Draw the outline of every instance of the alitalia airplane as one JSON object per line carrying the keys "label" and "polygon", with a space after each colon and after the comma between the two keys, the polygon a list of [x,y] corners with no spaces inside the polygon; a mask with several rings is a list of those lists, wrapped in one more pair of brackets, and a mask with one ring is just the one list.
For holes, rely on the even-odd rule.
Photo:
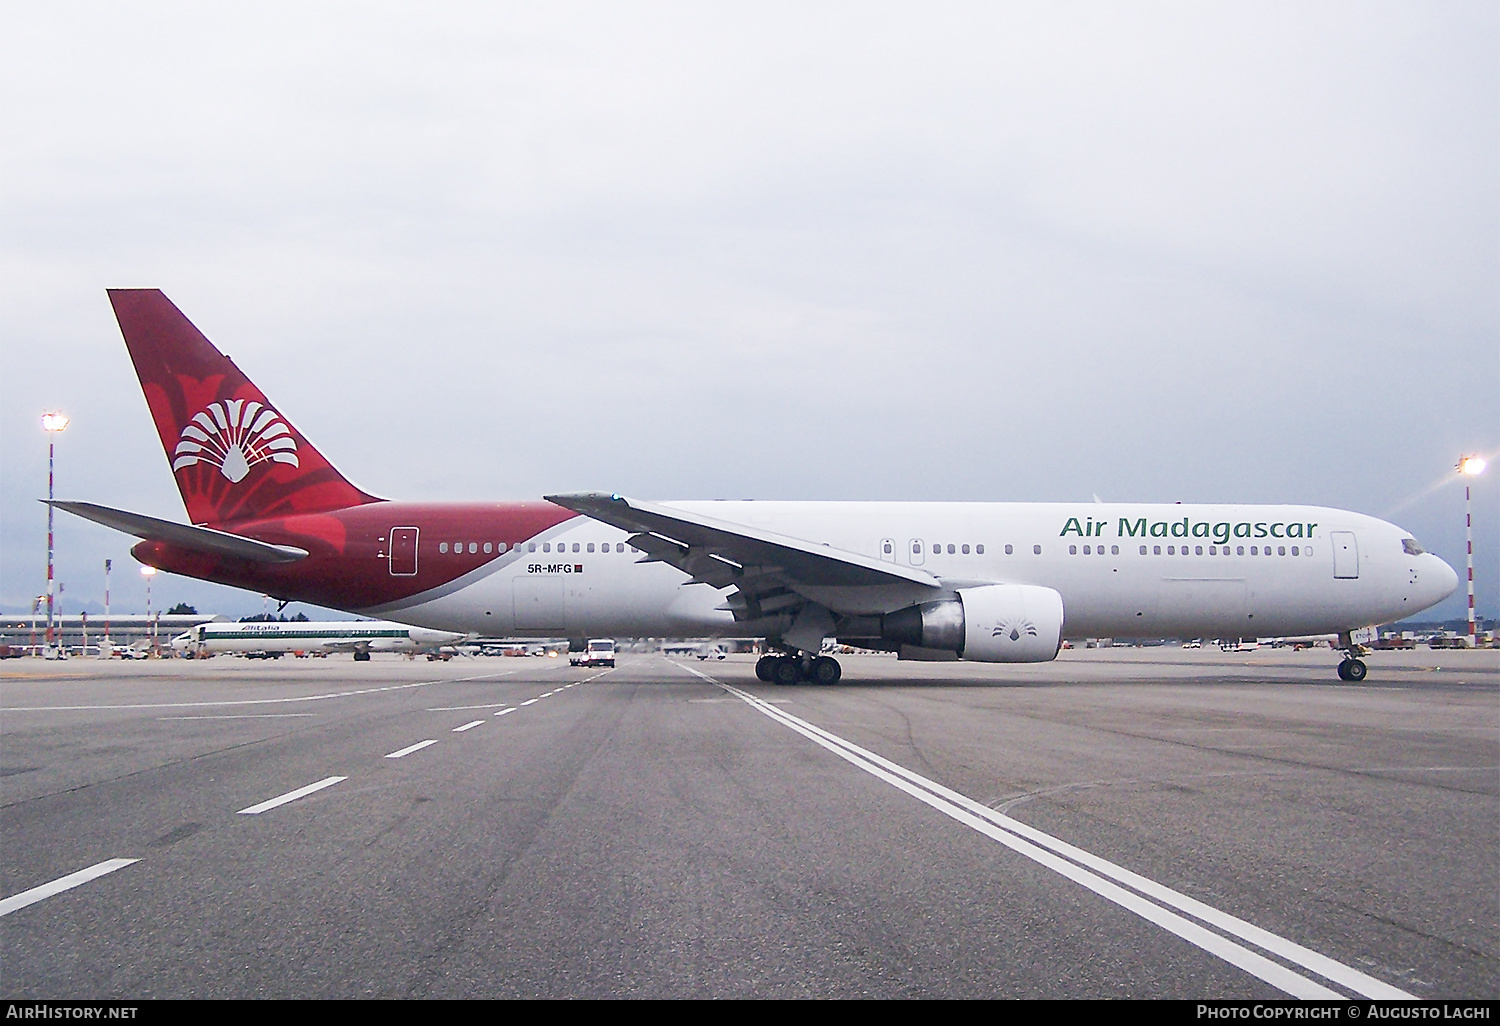
{"label": "alitalia airplane", "polygon": [[756,667],[761,679],[785,684],[838,681],[840,663],[820,652],[826,638],[915,658],[956,658],[998,663],[1051,661],[1066,638],[1337,635],[1345,656],[1337,669],[1342,680],[1360,681],[1368,671],[1352,631],[1415,614],[1448,596],[1458,584],[1455,572],[1396,525],[1342,509],[1288,505],[877,502],[645,501],[610,493],[562,494],[531,501],[443,504],[388,501],[366,493],[346,480],[241,371],[158,290],[111,290],[109,296],[191,523],[181,524],[87,503],[57,502],[65,510],[136,536],[135,558],[162,570],[263,593],[456,633],[514,637],[763,637],[771,651]]}
{"label": "alitalia airplane", "polygon": [[352,653],[354,661],[369,661],[371,652],[415,653],[434,650],[464,640],[468,635],[455,632],[439,631],[387,621],[294,621],[207,622],[193,627],[172,639],[171,648],[201,654],[231,653],[280,655],[287,652]]}

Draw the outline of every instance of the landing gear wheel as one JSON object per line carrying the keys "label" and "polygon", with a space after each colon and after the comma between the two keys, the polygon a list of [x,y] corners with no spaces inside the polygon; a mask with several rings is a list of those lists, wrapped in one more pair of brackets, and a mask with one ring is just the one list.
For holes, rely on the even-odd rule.
{"label": "landing gear wheel", "polygon": [[841,677],[841,666],[837,660],[826,656],[820,656],[812,662],[810,677],[812,681],[820,685],[829,685],[837,683]]}
{"label": "landing gear wheel", "polygon": [[800,682],[803,677],[798,659],[790,657],[781,657],[777,662],[774,672],[775,683],[782,685],[794,685]]}
{"label": "landing gear wheel", "polygon": [[757,662],[755,670],[757,678],[762,682],[771,683],[775,681],[775,671],[781,657],[773,655],[767,655],[760,658]]}
{"label": "landing gear wheel", "polygon": [[367,652],[362,652],[356,651],[353,655],[354,661],[370,661],[370,654]]}
{"label": "landing gear wheel", "polygon": [[1340,663],[1338,667],[1338,674],[1341,680],[1349,682],[1359,682],[1365,679],[1368,671],[1366,665],[1362,660],[1355,658],[1349,658]]}

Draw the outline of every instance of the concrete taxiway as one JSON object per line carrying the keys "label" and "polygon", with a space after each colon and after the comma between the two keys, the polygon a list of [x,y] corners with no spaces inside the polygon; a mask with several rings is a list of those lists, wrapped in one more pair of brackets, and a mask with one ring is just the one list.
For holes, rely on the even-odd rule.
{"label": "concrete taxiway", "polygon": [[13,998],[330,997],[1485,997],[1500,993],[1500,654],[1480,651],[1377,653],[1363,685],[1339,684],[1331,652],[1103,649],[1065,652],[1056,663],[1008,667],[845,656],[841,684],[783,688],[756,682],[751,661],[622,656],[617,670],[573,669],[562,659],[184,661],[0,663],[0,991]]}

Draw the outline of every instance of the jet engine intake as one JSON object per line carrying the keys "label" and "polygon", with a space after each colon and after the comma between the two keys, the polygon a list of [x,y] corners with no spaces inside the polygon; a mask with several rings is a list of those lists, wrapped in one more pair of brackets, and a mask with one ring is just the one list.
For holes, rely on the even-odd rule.
{"label": "jet engine intake", "polygon": [[882,619],[882,638],[892,642],[928,649],[953,651],[965,660],[992,662],[1038,662],[1054,660],[1060,648],[1064,618],[1062,599],[1057,590],[1031,585],[991,585],[958,590],[958,598],[912,606],[886,615]]}

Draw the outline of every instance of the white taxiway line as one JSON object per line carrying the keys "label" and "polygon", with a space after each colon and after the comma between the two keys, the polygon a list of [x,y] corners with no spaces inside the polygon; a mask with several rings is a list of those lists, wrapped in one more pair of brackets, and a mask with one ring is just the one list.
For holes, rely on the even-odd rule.
{"label": "white taxiway line", "polygon": [[1002,814],[790,714],[749,693],[716,680],[690,667],[676,665],[719,687],[856,766],[956,820],[1282,990],[1302,999],[1345,999],[1342,995],[1178,914],[1182,912],[1368,998],[1411,1001],[1415,996],[1359,971],[1150,880]]}
{"label": "white taxiway line", "polygon": [[30,889],[0,901],[0,917],[4,916],[47,898],[135,863],[138,859],[117,859],[108,860]]}
{"label": "white taxiway line", "polygon": [[80,705],[47,707],[0,707],[0,712],[82,711],[154,709],[233,706],[299,703],[397,691],[442,684],[461,683],[508,675],[518,671],[459,677],[312,695],[281,698],[230,700],[213,700],[165,703]]}
{"label": "white taxiway line", "polygon": [[520,703],[521,706],[528,706],[536,703],[540,699],[533,698]]}
{"label": "white taxiway line", "polygon": [[175,716],[157,717],[157,721],[219,720],[254,718],[310,718],[318,715],[313,713],[274,713],[272,714],[231,714],[209,715]]}
{"label": "white taxiway line", "polygon": [[324,789],[347,779],[343,776],[332,776],[241,810],[237,814],[256,815]]}
{"label": "white taxiway line", "polygon": [[455,728],[453,728],[451,732],[458,733],[466,731],[483,724],[486,721],[480,720],[474,720]]}
{"label": "white taxiway line", "polygon": [[386,755],[385,758],[390,759],[398,759],[437,743],[436,738],[422,741]]}
{"label": "white taxiway line", "polygon": [[493,714],[496,718],[516,711],[516,707],[507,707],[500,710]]}

